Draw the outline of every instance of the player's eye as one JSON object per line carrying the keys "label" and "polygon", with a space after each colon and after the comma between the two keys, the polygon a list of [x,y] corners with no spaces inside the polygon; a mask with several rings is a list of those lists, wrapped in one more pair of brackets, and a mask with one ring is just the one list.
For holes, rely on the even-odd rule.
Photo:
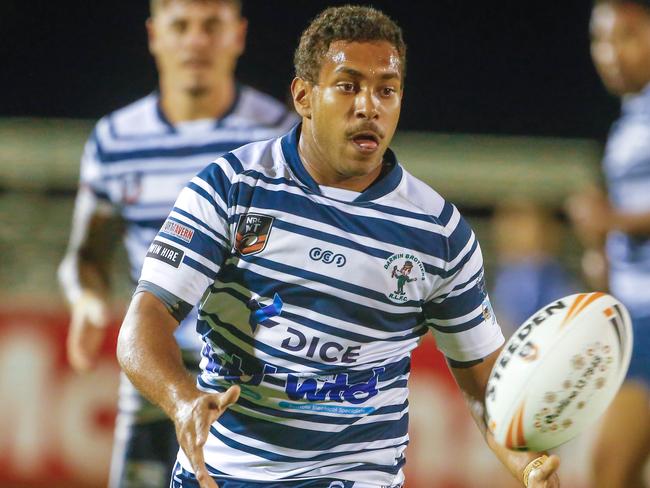
{"label": "player's eye", "polygon": [[176,20],[171,23],[171,28],[175,33],[180,34],[184,33],[187,29],[188,28],[188,24],[186,21],[182,20]]}
{"label": "player's eye", "polygon": [[389,86],[381,88],[380,92],[382,96],[387,97],[389,97],[396,93],[398,91],[393,87],[387,87]]}
{"label": "player's eye", "polygon": [[204,28],[205,32],[210,33],[216,33],[220,31],[223,25],[223,21],[222,23],[219,19],[211,19],[204,24]]}
{"label": "player's eye", "polygon": [[340,82],[337,84],[337,88],[345,93],[354,93],[355,91],[355,84],[351,82]]}

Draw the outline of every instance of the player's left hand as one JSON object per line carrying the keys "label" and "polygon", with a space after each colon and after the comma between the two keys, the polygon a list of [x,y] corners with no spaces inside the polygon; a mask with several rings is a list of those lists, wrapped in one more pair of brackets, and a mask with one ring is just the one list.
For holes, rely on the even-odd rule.
{"label": "player's left hand", "polygon": [[200,488],[219,488],[207,469],[204,458],[203,448],[207,440],[211,425],[222,415],[224,411],[238,400],[241,391],[239,386],[233,385],[225,393],[209,393],[199,392],[195,398],[179,409],[173,419],[175,424],[177,437],[181,448],[186,455],[191,464]]}
{"label": "player's left hand", "polygon": [[556,455],[550,455],[540,467],[533,470],[531,472],[528,479],[528,488],[560,488],[560,483],[557,472],[560,464],[560,458]]}

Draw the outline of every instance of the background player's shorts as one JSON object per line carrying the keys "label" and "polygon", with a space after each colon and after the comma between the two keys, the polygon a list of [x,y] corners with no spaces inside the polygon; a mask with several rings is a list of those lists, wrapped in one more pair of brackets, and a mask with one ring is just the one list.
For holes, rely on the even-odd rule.
{"label": "background player's shorts", "polygon": [[[277,482],[259,482],[240,480],[235,480],[218,477],[214,477],[220,488],[383,488],[378,486],[372,486],[365,483],[332,479],[306,480],[302,481],[290,482],[283,481]],[[176,463],[172,476],[170,488],[199,488],[199,484],[193,474],[183,469],[180,463]],[[392,487],[382,487],[385,488],[400,488],[402,485],[396,485]]]}
{"label": "background player's shorts", "polygon": [[650,315],[642,316],[638,316],[632,315],[632,325],[634,337],[632,356],[626,380],[631,381],[635,381],[643,383],[646,387],[650,388]]}

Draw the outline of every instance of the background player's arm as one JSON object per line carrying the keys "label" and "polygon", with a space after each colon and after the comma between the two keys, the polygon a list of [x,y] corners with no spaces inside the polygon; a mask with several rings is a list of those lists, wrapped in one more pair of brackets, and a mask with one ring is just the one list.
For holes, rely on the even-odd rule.
{"label": "background player's arm", "polygon": [[100,202],[89,187],[81,185],[76,200],[69,245],[65,256],[59,268],[58,278],[71,310],[71,320],[67,340],[67,351],[68,359],[73,368],[79,371],[85,371],[93,368],[96,364],[101,346],[103,342],[108,321],[108,310],[107,303],[110,291],[109,271],[114,249],[119,235],[119,222],[106,202]]}
{"label": "background player's arm", "polygon": [[[485,438],[488,445],[498,458],[518,480],[523,481],[523,471],[529,463],[543,454],[534,452],[518,452],[509,450],[495,441],[485,422],[485,405],[484,401],[487,382],[493,365],[499,355],[500,349],[487,356],[481,363],[467,368],[459,368],[449,367],[465,396],[474,419]],[[555,472],[559,465],[559,458],[551,455],[539,469],[533,471],[529,479],[529,488],[555,488],[560,486],[558,477]]]}
{"label": "background player's arm", "polygon": [[118,340],[117,356],[123,370],[137,389],[155,404],[159,405],[174,422],[179,443],[192,464],[196,476],[202,488],[211,488],[217,486],[206,469],[203,452],[203,446],[207,439],[210,426],[239,396],[239,386],[233,386],[222,394],[210,394],[200,391],[196,386],[193,378],[183,365],[181,353],[173,335],[178,323],[164,303],[151,293],[144,291],[134,295],[121,328]]}
{"label": "background player's arm", "polygon": [[646,211],[635,212],[618,210],[611,205],[607,196],[603,191],[595,187],[589,187],[570,198],[567,203],[566,210],[582,239],[601,239],[608,231],[617,231],[636,236],[650,236],[650,212]]}

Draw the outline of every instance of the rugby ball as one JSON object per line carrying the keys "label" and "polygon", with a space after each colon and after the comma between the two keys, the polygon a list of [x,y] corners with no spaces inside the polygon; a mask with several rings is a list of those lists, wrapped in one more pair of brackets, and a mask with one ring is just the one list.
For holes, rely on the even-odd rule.
{"label": "rugby ball", "polygon": [[613,399],[625,377],[630,359],[633,339],[629,313],[619,301],[610,295],[598,292],[571,295],[553,302],[542,308],[521,325],[505,344],[493,367],[487,384],[486,397],[487,424],[496,441],[509,449],[540,451],[550,449],[570,440],[596,421]]}

